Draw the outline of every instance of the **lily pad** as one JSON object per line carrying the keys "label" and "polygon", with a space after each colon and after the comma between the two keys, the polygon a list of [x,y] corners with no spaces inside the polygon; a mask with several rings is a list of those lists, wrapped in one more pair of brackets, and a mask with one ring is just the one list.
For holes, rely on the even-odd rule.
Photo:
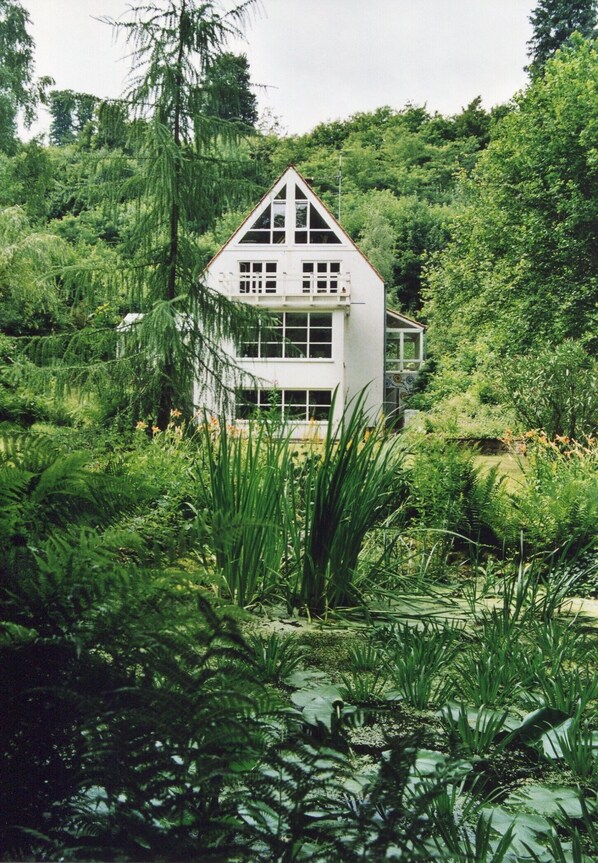
{"label": "lily pad", "polygon": [[528,808],[541,816],[552,817],[565,815],[570,818],[582,818],[582,807],[578,791],[566,786],[549,786],[537,784],[529,784],[512,793],[506,800],[506,805]]}

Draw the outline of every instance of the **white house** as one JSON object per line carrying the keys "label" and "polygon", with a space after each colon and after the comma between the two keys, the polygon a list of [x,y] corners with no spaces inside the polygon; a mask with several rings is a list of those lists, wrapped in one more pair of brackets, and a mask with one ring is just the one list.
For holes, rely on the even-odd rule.
{"label": "white house", "polygon": [[[296,169],[289,167],[209,264],[204,275],[206,285],[236,301],[253,304],[271,314],[270,321],[235,351],[241,378],[236,390],[235,421],[242,422],[274,403],[288,420],[295,422],[298,436],[330,416],[333,392],[338,389],[334,420],[338,419],[346,404],[365,387],[366,407],[373,421],[384,410],[397,410],[401,395],[423,361],[423,326],[395,313],[386,311],[384,281]],[[198,391],[195,395],[196,403],[205,403],[207,398]]]}

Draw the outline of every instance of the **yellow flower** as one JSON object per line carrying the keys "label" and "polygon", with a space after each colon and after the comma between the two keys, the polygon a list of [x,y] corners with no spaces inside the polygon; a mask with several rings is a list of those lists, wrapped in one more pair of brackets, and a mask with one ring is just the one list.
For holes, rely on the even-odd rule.
{"label": "yellow flower", "polygon": [[182,416],[182,412],[180,410],[176,409],[172,409],[170,412],[170,416],[176,418]]}
{"label": "yellow flower", "polygon": [[147,424],[144,420],[139,420],[136,424],[135,428],[137,429],[135,430],[143,430],[147,428]]}
{"label": "yellow flower", "polygon": [[156,425],[152,425],[151,430],[153,435],[160,433],[161,429]]}

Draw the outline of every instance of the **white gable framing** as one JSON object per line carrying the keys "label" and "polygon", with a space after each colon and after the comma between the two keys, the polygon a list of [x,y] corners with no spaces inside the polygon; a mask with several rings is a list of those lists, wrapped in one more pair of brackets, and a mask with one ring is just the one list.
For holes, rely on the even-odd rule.
{"label": "white gable framing", "polygon": [[239,386],[235,420],[242,422],[254,412],[275,403],[295,422],[298,436],[309,432],[328,417],[332,393],[338,388],[336,420],[347,403],[361,390],[367,387],[367,406],[373,420],[383,409],[384,394],[385,301],[383,280],[300,174],[292,166],[284,172],[208,266],[204,277],[208,285],[237,301],[251,303],[275,315],[271,325],[243,346],[234,360],[247,375]]}

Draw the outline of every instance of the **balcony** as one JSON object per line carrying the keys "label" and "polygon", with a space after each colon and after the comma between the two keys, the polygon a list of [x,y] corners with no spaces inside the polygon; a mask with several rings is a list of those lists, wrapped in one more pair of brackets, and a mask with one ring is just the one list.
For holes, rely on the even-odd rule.
{"label": "balcony", "polygon": [[349,307],[350,303],[351,286],[350,273],[304,273],[294,274],[270,272],[240,274],[228,273],[220,273],[218,278],[222,291],[231,298],[271,308],[283,308],[287,305],[298,307],[332,308]]}

